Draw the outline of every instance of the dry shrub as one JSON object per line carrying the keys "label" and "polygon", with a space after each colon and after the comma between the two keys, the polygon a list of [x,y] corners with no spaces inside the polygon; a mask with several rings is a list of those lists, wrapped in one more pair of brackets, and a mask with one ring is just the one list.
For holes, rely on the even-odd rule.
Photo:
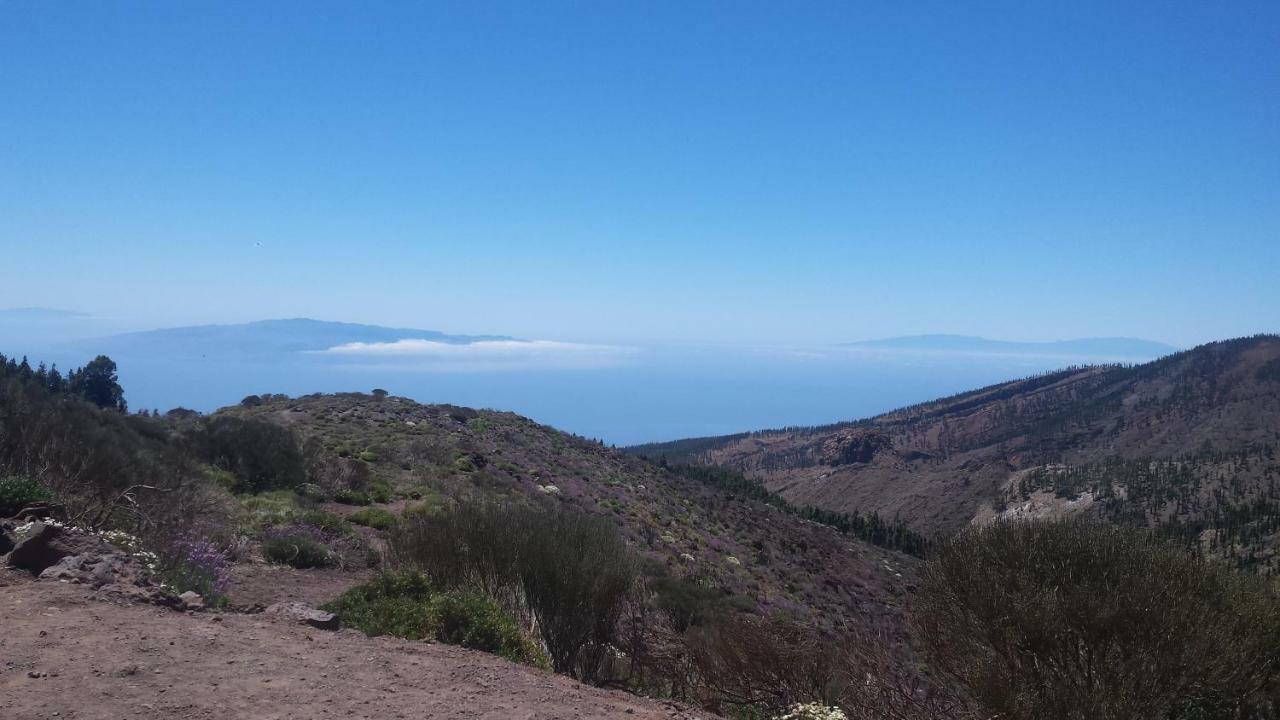
{"label": "dry shrub", "polygon": [[1072,521],[1003,523],[967,530],[945,545],[929,563],[914,621],[934,663],[966,688],[978,702],[1000,718],[1154,720],[1264,717],[1260,696],[1280,668],[1280,605],[1258,578],[1246,576],[1191,555],[1143,531]]}
{"label": "dry shrub", "polygon": [[737,615],[691,630],[683,635],[676,656],[684,685],[699,704],[716,712],[747,708],[775,715],[799,703],[816,702],[843,709],[850,718],[875,718],[879,720],[944,720],[970,717],[960,696],[943,687],[930,684],[904,664],[903,655],[889,639],[855,633],[828,635],[794,621]]}
{"label": "dry shrub", "polygon": [[616,528],[606,521],[566,510],[543,510],[519,505],[468,501],[449,507],[430,517],[410,516],[388,535],[388,556],[391,567],[420,569],[437,587],[479,592],[536,627],[556,671],[591,682],[605,683],[613,678],[612,648],[616,644],[619,622],[635,576],[633,560]]}

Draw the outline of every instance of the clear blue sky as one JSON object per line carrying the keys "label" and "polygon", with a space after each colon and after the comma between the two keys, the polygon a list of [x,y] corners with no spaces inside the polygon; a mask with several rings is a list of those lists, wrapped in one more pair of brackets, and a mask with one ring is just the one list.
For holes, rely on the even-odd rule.
{"label": "clear blue sky", "polygon": [[0,307],[37,305],[91,311],[153,325],[300,316],[572,340],[838,341],[923,332],[955,332],[1018,339],[1130,334],[1180,344],[1280,327],[1280,5],[1268,2],[1012,2],[1008,3],[488,2],[0,2]]}

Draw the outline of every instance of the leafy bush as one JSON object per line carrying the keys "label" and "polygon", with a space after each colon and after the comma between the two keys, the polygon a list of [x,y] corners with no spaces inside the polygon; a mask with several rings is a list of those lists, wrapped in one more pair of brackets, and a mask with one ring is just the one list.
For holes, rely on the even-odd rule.
{"label": "leafy bush", "polygon": [[337,564],[338,558],[329,548],[327,535],[321,529],[308,525],[273,526],[264,531],[262,538],[262,554],[268,562],[287,565],[301,569],[331,566]]}
{"label": "leafy bush", "polygon": [[961,683],[989,712],[1008,718],[1149,718],[1158,720],[1242,717],[1280,668],[1280,604],[1259,580],[1197,558],[1142,531],[1079,522],[1006,523],[966,530],[944,546],[927,567],[915,614],[918,634],[936,665]]}
{"label": "leafy bush", "polygon": [[380,508],[365,508],[351,514],[348,518],[350,522],[380,530],[389,530],[397,524],[398,520],[392,513]]}
{"label": "leafy bush", "polygon": [[219,414],[208,421],[201,432],[194,432],[190,439],[201,450],[205,460],[214,466],[233,473],[237,479],[236,490],[240,492],[258,492],[283,488],[292,489],[306,480],[302,453],[293,432],[274,423]]}
{"label": "leafy bush", "polygon": [[0,477],[0,517],[7,517],[13,515],[29,504],[51,500],[53,495],[49,489],[36,481],[22,476]]}
{"label": "leafy bush", "polygon": [[382,574],[369,583],[353,588],[324,608],[337,614],[342,626],[356,628],[370,636],[389,635],[415,640],[430,637],[439,641],[496,654],[515,661],[544,667],[548,666],[545,656],[520,630],[517,624],[491,601],[472,594],[457,592],[436,593],[425,574],[411,571]]}

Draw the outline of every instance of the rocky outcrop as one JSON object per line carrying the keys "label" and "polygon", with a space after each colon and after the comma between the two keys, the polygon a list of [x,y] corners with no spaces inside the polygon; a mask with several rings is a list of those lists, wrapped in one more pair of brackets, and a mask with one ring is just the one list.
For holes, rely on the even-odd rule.
{"label": "rocky outcrop", "polygon": [[877,430],[859,428],[846,430],[823,441],[819,460],[821,464],[831,466],[870,462],[878,452],[892,447],[892,442],[886,434]]}

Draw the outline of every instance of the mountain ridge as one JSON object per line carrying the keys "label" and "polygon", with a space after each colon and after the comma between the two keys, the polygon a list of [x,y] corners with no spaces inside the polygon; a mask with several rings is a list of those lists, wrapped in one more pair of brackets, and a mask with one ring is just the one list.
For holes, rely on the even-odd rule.
{"label": "mountain ridge", "polygon": [[795,504],[835,511],[861,511],[899,518],[920,533],[945,535],[975,521],[1001,516],[1036,516],[1084,512],[1139,525],[1165,528],[1197,542],[1212,544],[1243,537],[1238,547],[1218,549],[1243,563],[1278,564],[1280,500],[1280,335],[1260,335],[1206,344],[1144,364],[1078,366],[995,385],[853,421],[811,428],[788,428],[633,447],[631,452],[678,462],[690,460],[739,470]]}

